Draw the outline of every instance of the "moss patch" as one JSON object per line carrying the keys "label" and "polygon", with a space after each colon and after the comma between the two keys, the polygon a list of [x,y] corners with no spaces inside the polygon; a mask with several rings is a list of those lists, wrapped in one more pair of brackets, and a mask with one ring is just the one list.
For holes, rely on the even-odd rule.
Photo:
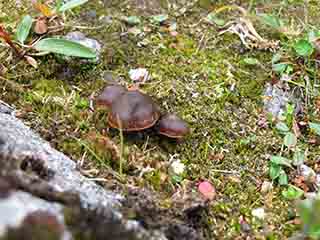
{"label": "moss patch", "polygon": [[[76,62],[68,62],[52,55],[37,58],[40,64],[39,69],[35,70],[20,61],[5,77],[24,89],[22,90],[7,82],[2,83],[3,100],[16,105],[20,112],[20,116],[58,149],[75,159],[85,159],[84,167],[97,170],[95,176],[104,176],[105,170],[111,167],[116,173],[120,162],[112,156],[120,145],[119,133],[108,128],[106,121],[107,110],[98,109],[93,113],[89,108],[91,95],[97,94],[105,85],[107,81],[103,78],[105,71],[112,72],[122,84],[131,85],[128,75],[130,69],[138,67],[146,67],[151,75],[151,80],[142,86],[141,90],[154,97],[164,111],[177,113],[190,124],[192,132],[182,143],[178,144],[158,136],[144,134],[140,136],[124,135],[124,178],[137,186],[147,186],[161,192],[164,202],[181,186],[173,182],[167,172],[168,160],[174,156],[187,165],[186,179],[194,181],[209,179],[217,189],[218,197],[212,204],[212,216],[205,227],[216,237],[224,236],[224,239],[234,239],[236,236],[250,234],[256,238],[270,235],[270,239],[281,239],[292,234],[297,227],[291,223],[290,203],[279,195],[281,188],[277,187],[267,196],[260,193],[259,188],[264,180],[268,180],[268,159],[266,155],[278,152],[281,144],[281,138],[270,129],[262,129],[257,126],[262,106],[261,95],[266,82],[271,80],[271,53],[260,51],[243,51],[238,38],[230,35],[219,35],[215,27],[202,23],[196,24],[210,9],[224,5],[225,1],[218,3],[210,1],[201,1],[200,6],[194,5],[186,14],[175,18],[174,11],[170,10],[170,19],[177,22],[178,36],[171,36],[167,27],[151,24],[147,17],[142,17],[142,23],[139,28],[149,28],[144,33],[137,36],[127,32],[129,27],[117,17],[123,15],[130,16],[130,8],[104,5],[100,2],[93,0],[87,5],[67,15],[68,21],[76,25],[88,24],[76,16],[91,10],[95,10],[98,17],[89,23],[100,28],[82,30],[89,36],[97,39],[104,44],[101,64],[80,64]],[[251,209],[263,206],[268,216],[266,222],[260,222],[251,216]],[[310,22],[318,18],[319,3],[311,2],[310,7]],[[256,57],[264,67],[245,65],[242,60],[247,57]],[[0,16],[10,24],[14,25],[17,16],[7,8],[5,16]],[[297,18],[302,6],[293,4],[283,9],[283,14],[295,14],[292,9],[297,8]],[[251,1],[253,7],[271,7],[264,1]],[[99,19],[107,15],[114,16],[112,23],[108,25]],[[246,233],[239,219],[244,219],[252,227]],[[152,170],[145,174],[138,175],[147,167]],[[109,146],[104,138],[113,142],[116,146]],[[8,60],[6,64],[11,67],[13,62]]]}

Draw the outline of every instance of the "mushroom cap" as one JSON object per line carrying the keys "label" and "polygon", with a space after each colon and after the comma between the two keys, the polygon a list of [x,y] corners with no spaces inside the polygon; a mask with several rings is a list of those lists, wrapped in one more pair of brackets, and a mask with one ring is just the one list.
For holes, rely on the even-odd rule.
{"label": "mushroom cap", "polygon": [[158,126],[158,130],[159,134],[164,135],[171,138],[181,138],[183,137],[190,132],[190,130],[186,122],[184,121],[176,115],[171,113],[166,113],[168,114],[163,115],[159,122]]}
{"label": "mushroom cap", "polygon": [[153,101],[151,97],[144,94],[136,90],[132,91],[128,91],[122,94],[117,100],[112,103],[111,107],[111,111],[108,116],[108,122],[111,127],[124,130],[125,131],[137,131],[149,128],[153,126],[157,122],[160,117],[160,111],[158,105]]}
{"label": "mushroom cap", "polygon": [[96,99],[96,104],[102,106],[111,107],[113,101],[118,98],[127,91],[126,88],[120,85],[107,85],[102,92]]}

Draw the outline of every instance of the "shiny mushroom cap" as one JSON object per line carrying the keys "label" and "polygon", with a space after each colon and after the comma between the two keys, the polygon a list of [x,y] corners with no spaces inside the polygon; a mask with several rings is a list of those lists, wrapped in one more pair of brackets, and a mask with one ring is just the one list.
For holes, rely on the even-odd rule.
{"label": "shiny mushroom cap", "polygon": [[152,98],[136,90],[132,91],[128,91],[122,94],[117,100],[112,103],[111,107],[111,111],[108,116],[108,122],[110,126],[114,128],[121,129],[124,131],[137,131],[149,128],[153,126],[157,122],[160,117],[160,112],[159,108]]}
{"label": "shiny mushroom cap", "polygon": [[181,119],[176,115],[171,113],[166,113],[168,114],[163,115],[160,120],[158,126],[158,130],[159,134],[164,135],[171,138],[182,138],[190,132],[190,130],[186,122]]}
{"label": "shiny mushroom cap", "polygon": [[107,85],[102,92],[96,99],[96,104],[100,106],[105,106],[109,108],[110,108],[114,100],[118,98],[127,91],[126,88],[120,85]]}

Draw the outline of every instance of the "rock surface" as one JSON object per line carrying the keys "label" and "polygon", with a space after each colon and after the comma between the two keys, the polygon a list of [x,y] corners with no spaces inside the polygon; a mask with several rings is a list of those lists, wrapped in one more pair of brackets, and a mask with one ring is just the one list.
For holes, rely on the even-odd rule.
{"label": "rock surface", "polygon": [[13,109],[0,103],[0,222],[0,238],[7,239],[40,239],[111,239],[115,240],[138,239],[167,239],[162,233],[156,230],[150,231],[145,230],[138,222],[124,219],[119,210],[123,197],[105,189],[81,175],[73,161],[63,154],[54,149],[50,145],[35,134],[19,120],[13,116]]}

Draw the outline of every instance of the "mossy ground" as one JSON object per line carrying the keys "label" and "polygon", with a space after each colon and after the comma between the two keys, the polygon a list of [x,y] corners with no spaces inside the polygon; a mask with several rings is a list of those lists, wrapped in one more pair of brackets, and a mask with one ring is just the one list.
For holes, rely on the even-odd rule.
{"label": "mossy ground", "polygon": [[[276,186],[271,193],[264,195],[258,190],[262,182],[268,179],[268,154],[276,154],[280,150],[282,138],[270,128],[264,129],[257,126],[263,105],[261,96],[266,82],[271,82],[271,53],[267,51],[245,50],[237,37],[229,34],[219,35],[216,27],[199,22],[210,10],[225,5],[227,1],[209,4],[210,1],[201,1],[176,19],[171,9],[170,20],[177,20],[179,36],[171,36],[166,27],[150,23],[147,17],[142,17],[141,27],[148,27],[149,31],[144,35],[122,34],[128,30],[128,26],[116,17],[123,15],[135,15],[129,7],[121,9],[115,5],[108,8],[98,1],[93,0],[79,9],[67,14],[67,20],[76,25],[90,25],[97,28],[80,30],[97,39],[105,45],[100,64],[80,64],[63,60],[52,55],[37,58],[40,67],[36,70],[21,61],[17,63],[3,55],[1,57],[9,70],[5,76],[10,81],[3,81],[1,89],[2,99],[16,106],[20,117],[58,149],[75,159],[84,159],[85,165],[88,169],[98,169],[93,175],[97,177],[104,176],[104,169],[109,165],[117,172],[119,166],[110,148],[105,146],[104,137],[110,138],[116,145],[120,146],[119,132],[108,129],[106,121],[106,111],[99,109],[93,112],[89,108],[89,99],[92,94],[96,94],[108,83],[104,78],[106,72],[111,72],[123,84],[131,84],[128,75],[130,68],[146,67],[152,76],[140,89],[155,98],[164,111],[175,112],[190,124],[192,133],[179,144],[155,135],[145,134],[141,136],[124,135],[124,175],[132,184],[151,187],[161,192],[163,199],[169,198],[180,185],[173,182],[167,172],[169,158],[179,158],[187,167],[186,179],[197,182],[202,179],[210,179],[217,191],[217,198],[212,202],[210,224],[211,237],[223,239],[232,239],[243,234],[239,221],[242,216],[252,228],[250,235],[257,239],[283,239],[293,233],[297,228],[291,221],[294,216],[294,203],[284,199],[280,194],[281,188]],[[317,27],[316,19],[319,19],[319,4],[314,0],[306,10],[299,1],[282,5],[282,16],[301,17],[302,11],[308,11],[310,23]],[[31,13],[29,8],[22,7],[14,10],[15,4],[6,5],[0,19],[12,32],[19,18],[18,11]],[[270,14],[274,10],[271,4],[264,1],[252,1],[241,5],[245,8],[262,9]],[[258,207],[264,207],[267,214],[266,220],[261,223],[252,217],[251,210]],[[246,66],[242,60],[247,57],[256,57],[264,66]],[[98,18],[103,15],[114,15],[111,25],[103,23]],[[90,10],[95,10],[98,17],[91,18],[85,14]],[[139,177],[141,170],[147,166],[154,169]],[[270,31],[261,31],[267,39],[273,36]],[[143,41],[145,45],[138,48],[137,43]],[[266,29],[258,24],[257,29]],[[314,156],[318,149],[314,148]]]}

